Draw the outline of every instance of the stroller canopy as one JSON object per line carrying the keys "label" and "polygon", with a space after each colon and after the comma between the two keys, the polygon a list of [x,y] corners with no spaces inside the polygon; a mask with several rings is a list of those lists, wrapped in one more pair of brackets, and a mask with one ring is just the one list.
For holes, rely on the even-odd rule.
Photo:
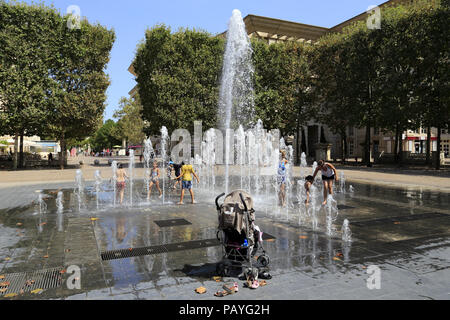
{"label": "stroller canopy", "polygon": [[242,203],[240,196],[240,194],[242,194],[246,203],[248,211],[252,211],[253,207],[253,201],[251,195],[245,191],[241,190],[237,190],[232,192],[224,199],[224,205],[230,205],[239,204],[239,208],[243,211],[245,209]]}
{"label": "stroller canopy", "polygon": [[[252,226],[253,221],[255,221],[255,216],[253,206],[253,202],[252,198],[250,194],[242,190],[237,190],[230,193],[225,199],[220,209],[219,220],[219,229],[223,230],[228,229],[234,229],[240,233],[243,230],[251,232]],[[249,225],[247,222],[247,218],[244,213],[245,209],[240,197],[241,193],[247,206],[249,217]]]}

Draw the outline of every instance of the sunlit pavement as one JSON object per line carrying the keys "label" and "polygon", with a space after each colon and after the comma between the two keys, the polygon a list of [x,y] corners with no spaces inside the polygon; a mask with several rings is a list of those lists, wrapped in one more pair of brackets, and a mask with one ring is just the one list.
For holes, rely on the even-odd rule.
{"label": "sunlit pavement", "polygon": [[[70,300],[99,299],[165,299],[169,300],[214,299],[264,300],[333,299],[450,299],[450,243],[449,194],[443,193],[391,189],[366,185],[354,185],[356,192],[335,195],[341,208],[336,226],[339,231],[344,219],[350,220],[353,237],[353,243],[344,243],[338,233],[330,239],[324,232],[324,213],[320,218],[318,231],[313,232],[308,225],[299,228],[294,208],[289,212],[290,221],[282,221],[282,211],[278,217],[272,206],[263,202],[263,197],[255,197],[257,223],[263,231],[277,238],[263,243],[270,257],[272,280],[267,280],[268,285],[254,290],[243,288],[243,282],[234,277],[225,278],[221,281],[237,281],[240,287],[239,293],[223,298],[215,298],[214,293],[222,288],[223,282],[215,282],[216,264],[222,259],[222,248],[218,246],[103,261],[100,253],[111,250],[139,248],[216,238],[217,215],[212,196],[199,196],[197,205],[190,205],[187,197],[185,206],[177,206],[178,194],[166,193],[164,206],[154,193],[154,200],[128,207],[127,196],[123,206],[112,207],[112,190],[105,187],[99,198],[99,210],[92,185],[87,184],[86,201],[80,209],[73,191],[73,183],[7,188],[0,194],[0,273],[10,285],[1,287],[3,299],[66,299]],[[78,266],[81,272],[79,277],[81,288],[68,289],[69,266]],[[161,228],[154,221],[184,218],[190,225]],[[47,211],[41,214],[33,201],[37,200],[37,190],[43,190]],[[58,215],[55,202],[59,189],[64,191],[64,213]],[[373,275],[371,265],[380,269],[380,289],[374,288]],[[194,292],[201,285],[208,290],[201,296]]]}

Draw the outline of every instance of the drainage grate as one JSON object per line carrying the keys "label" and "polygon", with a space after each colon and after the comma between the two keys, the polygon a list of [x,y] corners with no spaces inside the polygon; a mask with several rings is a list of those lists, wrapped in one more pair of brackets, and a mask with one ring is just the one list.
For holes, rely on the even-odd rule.
{"label": "drainage grate", "polygon": [[267,233],[263,233],[263,237],[262,237],[264,241],[271,240],[275,240],[276,238],[276,237],[271,235]]}
{"label": "drainage grate", "polygon": [[[59,287],[62,283],[62,278],[61,271],[65,269],[62,267],[55,267],[57,268],[46,269],[32,272],[28,272],[8,274],[4,274],[4,279],[0,280],[0,292],[0,296],[11,294],[21,294],[25,293],[30,292],[37,289],[48,289],[55,288]],[[5,286],[1,286],[2,284]]]}
{"label": "drainage grate", "polygon": [[[178,243],[139,248],[133,249],[135,248],[106,251],[101,253],[101,257],[103,261],[121,259],[142,256],[152,255],[164,253],[181,251],[190,250],[220,246],[222,244],[216,239],[207,239],[205,240],[200,240]],[[263,240],[267,241],[268,240],[276,239],[275,237],[269,234],[265,233],[263,235]]]}
{"label": "drainage grate", "polygon": [[338,205],[337,208],[338,206],[338,210],[344,210],[355,209],[355,207],[344,205]]}
{"label": "drainage grate", "polygon": [[351,222],[351,225],[362,227],[367,227],[388,224],[392,224],[398,222],[402,222],[415,221],[429,219],[437,218],[446,217],[450,218],[450,215],[439,213],[426,213],[422,214],[411,215],[407,216],[393,217],[378,219],[363,221],[355,222]]}
{"label": "drainage grate", "polygon": [[155,221],[153,222],[158,225],[160,228],[171,227],[189,225],[191,225],[192,224],[188,221],[184,219],[173,219],[169,220],[165,220]]}

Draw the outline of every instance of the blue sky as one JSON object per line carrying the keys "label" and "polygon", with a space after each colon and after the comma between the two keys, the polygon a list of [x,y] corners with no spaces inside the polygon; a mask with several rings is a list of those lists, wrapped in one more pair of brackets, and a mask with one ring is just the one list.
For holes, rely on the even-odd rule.
{"label": "blue sky", "polygon": [[239,9],[244,17],[249,14],[264,16],[326,27],[331,27],[365,11],[371,5],[380,5],[385,0],[323,0],[319,1],[303,0],[223,0],[219,1],[213,0],[69,0],[56,0],[52,1],[44,0],[44,4],[51,4],[65,13],[70,4],[80,6],[82,16],[87,17],[90,22],[98,22],[103,25],[114,29],[116,33],[116,41],[111,54],[111,60],[108,66],[107,71],[111,79],[111,85],[107,92],[108,96],[105,120],[112,118],[114,111],[117,107],[120,97],[127,96],[129,91],[135,86],[134,78],[127,70],[135,54],[136,46],[144,37],[145,30],[159,23],[163,23],[176,30],[180,27],[202,29],[214,34],[225,31],[233,9]]}

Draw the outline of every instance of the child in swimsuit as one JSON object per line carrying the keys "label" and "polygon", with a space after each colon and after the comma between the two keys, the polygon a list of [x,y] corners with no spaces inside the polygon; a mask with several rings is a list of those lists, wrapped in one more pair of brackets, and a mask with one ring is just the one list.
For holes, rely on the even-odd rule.
{"label": "child in swimsuit", "polygon": [[324,200],[323,205],[327,204],[328,193],[333,196],[333,185],[334,181],[339,182],[338,173],[336,169],[333,165],[322,160],[318,161],[318,166],[314,174],[313,178],[314,180],[319,171],[323,172],[322,173],[322,178],[324,186]]}
{"label": "child in swimsuit", "polygon": [[279,205],[283,207],[287,206],[286,205],[286,167],[289,162],[288,161],[286,157],[286,151],[282,150],[284,151],[279,152],[281,153],[281,160],[279,165],[278,172],[277,181],[279,185]]}
{"label": "child in swimsuit", "polygon": [[154,184],[157,188],[160,194],[159,198],[162,198],[162,191],[159,184],[160,172],[158,165],[156,161],[153,162],[153,167],[151,173],[151,180],[149,186],[148,197],[150,200],[151,192]]}
{"label": "child in swimsuit", "polygon": [[117,191],[120,195],[120,204],[124,203],[123,202],[124,193],[126,184],[125,179],[128,178],[128,177],[124,169],[122,164],[120,164],[118,165],[117,176],[117,180],[116,187]]}

